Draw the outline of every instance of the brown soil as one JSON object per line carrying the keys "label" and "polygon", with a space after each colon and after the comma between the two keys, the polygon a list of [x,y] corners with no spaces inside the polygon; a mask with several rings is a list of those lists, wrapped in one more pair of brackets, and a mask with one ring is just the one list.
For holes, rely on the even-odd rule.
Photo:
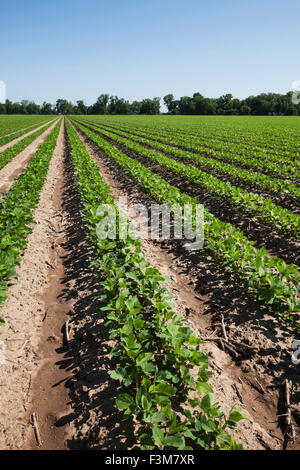
{"label": "brown soil", "polygon": [[[279,449],[286,446],[283,423],[278,420],[277,416],[283,408],[282,395],[277,386],[286,377],[292,378],[295,404],[299,390],[299,382],[296,371],[291,370],[290,348],[293,332],[282,331],[264,312],[260,312],[259,307],[253,303],[247,303],[244,297],[223,273],[218,272],[211,260],[194,254],[190,255],[179,247],[171,246],[166,242],[143,240],[143,251],[149,262],[159,268],[161,273],[171,278],[169,288],[173,294],[176,307],[179,312],[188,316],[187,321],[190,327],[204,335],[219,331],[220,313],[224,313],[229,337],[259,347],[260,353],[253,358],[241,357],[237,360],[233,360],[230,355],[222,351],[213,343],[207,343],[203,349],[210,357],[216,372],[211,381],[217,397],[225,411],[235,403],[246,411],[249,421],[240,425],[238,435],[248,449],[265,448]],[[134,184],[130,178],[124,175],[117,165],[106,156],[82,133],[78,132],[94,161],[98,165],[105,182],[117,197],[127,196],[129,204],[141,203],[148,205],[153,201]],[[263,386],[263,393],[258,383]],[[223,311],[219,308],[224,304]],[[300,447],[299,441],[296,447]]]}
{"label": "brown soil", "polygon": [[[104,318],[99,315],[99,284],[90,265],[92,258],[91,250],[80,214],[80,201],[76,191],[73,169],[65,145],[64,128],[62,128],[35,214],[36,224],[18,270],[18,279],[11,284],[8,297],[0,313],[6,320],[1,338],[6,347],[6,364],[1,366],[0,393],[0,449],[47,449],[51,450],[97,448],[131,448],[134,443],[132,426],[121,423],[121,414],[114,404],[119,384],[110,378],[111,364],[108,352],[110,343],[102,326]],[[31,420],[32,412],[37,413],[42,446],[38,448]],[[71,329],[70,342],[66,342],[65,325],[68,318]]]}
{"label": "brown soil", "polygon": [[[268,192],[267,190],[261,189],[251,183],[243,182],[234,177],[234,175],[222,174],[217,171],[212,169],[208,169],[202,166],[201,163],[170,154],[166,152],[162,152],[167,156],[172,159],[179,162],[183,163],[188,166],[194,166],[205,172],[214,176],[224,182],[228,182],[239,187],[244,190],[251,191],[265,198],[270,198],[274,204],[280,205],[285,208],[292,211],[297,214],[300,214],[300,208],[286,196],[283,194],[280,195],[277,193]],[[133,137],[141,135],[135,132],[128,133],[127,139],[135,141]],[[160,151],[151,145],[143,144],[137,141],[136,142],[145,147],[155,151]],[[121,137],[125,137],[116,130],[117,129],[108,129]],[[160,142],[153,138],[152,138],[153,141]],[[104,127],[104,129],[107,130],[108,126]],[[176,147],[175,145],[169,145],[172,147]]]}
{"label": "brown soil", "polygon": [[68,448],[73,450],[94,449],[102,450],[107,449],[131,449],[134,444],[133,426],[130,421],[122,422],[122,413],[115,407],[115,401],[120,385],[110,378],[110,373],[114,370],[109,353],[112,342],[108,339],[106,330],[103,326],[106,315],[99,310],[101,305],[99,301],[99,277],[90,264],[93,259],[93,253],[80,213],[80,198],[77,191],[73,168],[70,158],[67,153],[65,161],[65,186],[63,196],[64,202],[63,206],[68,218],[66,236],[64,264],[65,274],[64,281],[65,287],[61,298],[72,299],[73,305],[71,314],[73,331],[73,335],[69,350],[64,361],[60,361],[60,367],[69,372],[69,379],[66,383],[72,405],[72,412],[62,418],[60,423],[71,422],[73,433],[67,444]]}
{"label": "brown soil", "polygon": [[[131,449],[135,447],[132,421],[122,422],[120,413],[115,405],[115,398],[121,386],[108,375],[114,369],[109,354],[110,341],[103,326],[105,314],[99,313],[100,302],[98,296],[101,280],[90,264],[93,254],[80,212],[80,199],[77,192],[73,167],[65,143],[65,133],[63,125],[35,214],[36,225],[29,238],[29,242],[18,269],[19,278],[11,283],[8,297],[0,313],[6,320],[1,338],[6,347],[6,365],[1,365],[0,390],[0,449],[38,449],[30,420],[33,412],[37,413],[42,444],[41,449]],[[236,438],[249,449],[284,448],[284,421],[279,423],[276,415],[282,412],[282,395],[277,385],[286,377],[293,380],[292,404],[300,391],[288,355],[291,332],[279,329],[254,303],[248,303],[227,275],[222,272],[202,253],[189,255],[178,242],[175,246],[167,242],[143,240],[143,250],[146,258],[164,274],[172,278],[168,287],[174,295],[175,309],[186,317],[186,323],[197,332],[205,335],[219,332],[220,313],[224,314],[228,336],[258,346],[261,352],[253,358],[241,357],[235,359],[212,343],[203,344],[203,351],[209,355],[215,373],[211,381],[217,399],[226,412],[235,404],[244,410],[249,419],[240,424]],[[97,163],[105,181],[117,197],[127,195],[130,203],[142,202],[148,205],[152,200],[134,185],[111,161],[84,138],[85,143],[93,159]],[[66,340],[65,325],[68,319],[71,327],[69,344]],[[265,388],[262,393],[256,379]],[[299,448],[298,441],[294,447]]]}
{"label": "brown soil", "polygon": [[[192,150],[187,147],[183,145],[183,146],[172,144],[172,146],[188,152],[188,151],[192,151],[192,152],[211,159],[217,159],[218,161],[222,161],[225,163],[229,163],[236,164],[233,162],[229,162],[231,161],[226,158],[222,158],[221,152],[219,158],[217,158],[209,154],[205,153],[205,151],[197,151],[196,149],[192,149]],[[266,168],[265,170],[261,169],[262,170],[255,170],[272,177],[280,179],[285,180],[287,179],[286,175],[281,175],[275,174],[270,170],[269,172]],[[240,162],[239,167],[250,171],[249,167],[244,165]],[[291,179],[292,183],[299,184],[299,181],[296,179]],[[164,144],[166,143],[162,140],[156,139],[160,143]],[[213,147],[210,147],[218,153],[221,151],[217,149],[213,149]],[[134,134],[139,135],[141,135],[139,133],[135,131]]]}
{"label": "brown soil", "polygon": [[53,416],[67,409],[68,396],[62,384],[54,385],[65,378],[65,373],[55,366],[58,357],[57,348],[61,347],[62,340],[60,331],[65,320],[68,306],[56,299],[56,294],[61,291],[59,280],[63,272],[61,260],[59,227],[61,227],[60,209],[61,204],[59,191],[61,186],[62,160],[64,149],[64,131],[62,126],[55,151],[49,167],[47,180],[42,190],[40,200],[35,213],[36,226],[29,238],[28,245],[18,269],[18,280],[14,281],[9,290],[9,294],[1,312],[6,321],[1,339],[6,345],[7,364],[1,367],[0,408],[0,449],[21,449],[25,438],[28,443],[25,448],[37,448],[32,437],[33,432],[30,423],[30,416],[33,411],[38,413],[41,436],[46,448],[64,448],[64,431],[53,427]]}
{"label": "brown soil", "polygon": [[34,126],[32,125],[33,126],[28,126],[17,130],[13,130],[15,131],[8,133],[10,134],[1,135],[0,133],[0,139],[5,138],[3,137],[8,137],[18,132],[25,131],[25,130],[30,128]]}
{"label": "brown soil", "polygon": [[21,140],[37,131],[48,124],[50,123],[48,122],[46,123],[44,123],[40,126],[30,131],[15,139],[2,146],[0,146],[0,152],[2,152],[8,148],[10,148]]}
{"label": "brown soil", "polygon": [[132,158],[136,159],[146,167],[163,178],[169,183],[192,197],[197,198],[200,203],[214,215],[224,222],[227,222],[232,224],[242,231],[249,240],[253,240],[258,248],[265,247],[271,256],[279,256],[288,264],[294,263],[300,266],[300,245],[299,241],[291,239],[287,239],[266,226],[256,218],[239,211],[224,201],[211,195],[205,191],[180,177],[156,163],[144,157],[111,139],[97,131],[90,129],[94,132]]}
{"label": "brown soil", "polygon": [[[31,160],[38,149],[42,144],[55,126],[57,122],[57,119],[52,125],[35,140],[30,144],[11,161],[0,170],[0,198],[6,193],[8,192],[14,181],[17,178],[21,175],[27,165]],[[36,131],[37,129],[33,130]]]}

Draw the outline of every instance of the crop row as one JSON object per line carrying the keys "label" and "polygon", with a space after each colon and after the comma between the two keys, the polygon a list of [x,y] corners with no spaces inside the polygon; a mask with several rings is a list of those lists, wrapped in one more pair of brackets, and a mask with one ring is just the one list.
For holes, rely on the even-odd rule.
{"label": "crop row", "polygon": [[243,156],[245,158],[251,158],[267,159],[276,163],[284,163],[292,165],[299,162],[295,162],[296,154],[291,155],[286,152],[282,152],[275,150],[272,152],[266,148],[259,148],[239,142],[231,142],[226,139],[221,140],[209,134],[193,134],[190,130],[185,132],[180,129],[174,129],[170,128],[168,129],[160,128],[155,131],[159,134],[167,137],[180,138],[181,144],[183,147],[187,144],[202,145],[207,145],[212,149],[218,151],[232,152],[237,155]]}
{"label": "crop row", "polygon": [[[154,132],[150,132],[156,138],[162,140],[168,139],[172,145],[175,145],[189,150],[193,150],[197,152],[205,153],[212,158],[218,158],[225,161],[229,159],[240,166],[244,166],[247,168],[257,168],[257,170],[283,177],[287,177],[296,179],[299,178],[299,172],[300,164],[296,155],[292,156],[281,155],[277,152],[271,154],[267,149],[256,152],[249,146],[243,149],[242,144],[236,143],[231,143],[226,140],[216,142],[214,138],[206,136],[201,139],[194,139],[190,137],[189,133],[184,134],[180,131],[174,132],[172,129],[167,133],[158,129]],[[286,166],[282,170],[282,165]],[[149,135],[149,131],[146,133]]]}
{"label": "crop row", "polygon": [[[223,136],[216,136],[211,133],[209,129],[197,129],[197,132],[192,130],[168,128],[160,127],[158,130],[165,133],[167,135],[172,135],[175,137],[179,137],[186,141],[192,142],[196,144],[206,143],[216,150],[222,150],[233,151],[238,154],[247,157],[252,156],[262,158],[267,158],[274,161],[284,161],[294,163],[297,158],[297,153],[290,151],[281,149],[276,146],[271,147],[267,145],[269,140],[265,138],[263,143],[263,147],[254,144],[240,139],[233,141],[228,139],[228,135],[224,132]],[[291,140],[289,144],[293,144]]]}
{"label": "crop row", "polygon": [[192,166],[188,166],[164,155],[155,151],[150,150],[132,141],[122,137],[116,134],[102,129],[101,133],[120,144],[149,159],[156,162],[167,170],[180,176],[194,185],[227,202],[232,206],[236,207],[240,211],[258,218],[265,224],[269,226],[275,231],[288,237],[300,238],[300,217],[288,210],[274,204],[270,199],[266,199],[257,194],[245,191],[238,187],[232,185],[228,182],[224,182],[219,179]]}
{"label": "crop row", "polygon": [[38,124],[42,125],[42,124],[47,122],[52,116],[30,115],[0,115],[0,138],[1,138],[9,134],[17,132],[29,127],[34,126],[32,125]]}
{"label": "crop row", "polygon": [[[205,210],[205,222],[204,226],[205,238],[205,243],[204,247],[225,270],[231,273],[240,284],[253,296],[261,302],[281,320],[300,328],[300,323],[297,322],[298,316],[296,312],[300,312],[300,307],[298,301],[300,276],[296,265],[287,265],[281,258],[269,256],[265,248],[256,249],[253,243],[246,238],[243,233],[232,225],[221,221]],[[194,198],[190,197],[168,183],[162,178],[152,172],[134,159],[129,157],[102,138],[81,125],[76,124],[81,130],[85,134],[103,151],[112,159],[117,162],[124,172],[128,174],[159,203],[178,204],[182,206],[188,204],[197,205],[198,201]]]}
{"label": "crop row", "polygon": [[15,267],[19,262],[19,255],[25,248],[27,244],[27,237],[31,233],[34,223],[33,211],[38,202],[40,193],[45,180],[49,163],[55,147],[60,125],[60,123],[58,123],[35,154],[33,158],[20,177],[16,180],[8,193],[0,200],[0,231],[1,235],[0,246],[0,306],[4,301],[7,294],[8,282],[16,276],[16,271]]}
{"label": "crop row", "polygon": [[[92,160],[72,127],[67,122],[67,132],[70,150],[82,206],[82,216],[87,226],[94,251],[93,263],[99,274],[102,311],[106,316],[105,324],[115,345],[110,352],[116,370],[111,374],[112,378],[121,382],[122,386],[121,392],[116,399],[117,407],[124,412],[123,419],[135,418],[135,432],[141,448],[145,450],[171,448],[183,450],[194,449],[241,449],[226,429],[236,428],[236,423],[245,416],[237,409],[232,408],[227,418],[220,410],[220,406],[214,402],[214,396],[208,382],[210,375],[208,358],[200,350],[200,341],[191,330],[184,326],[182,317],[173,312],[167,291],[159,284],[165,280],[156,268],[151,267],[142,254],[141,241],[133,236],[128,225],[128,238],[99,239],[97,227],[103,220],[104,214],[98,212],[99,204],[108,204],[123,218],[114,204],[114,198],[108,186],[104,184],[98,168]],[[176,409],[175,403],[180,404],[183,411],[180,416]]]}
{"label": "crop row", "polygon": [[[231,162],[243,168],[249,168],[275,176],[288,178],[294,180],[300,180],[300,169],[297,168],[294,161],[290,163],[282,162],[274,162],[265,158],[261,158],[258,156],[246,158],[246,155],[239,155],[234,152],[234,148],[232,151],[222,150],[217,151],[211,148],[211,144],[207,143],[195,144],[191,143],[188,137],[185,141],[182,136],[167,135],[161,130],[156,131],[148,129],[147,130],[136,127],[129,126],[126,128],[142,137],[150,137],[167,144],[180,147],[185,150],[189,150],[200,153],[202,155],[218,160]],[[116,125],[109,124],[111,128],[116,128]]]}
{"label": "crop row", "polygon": [[34,124],[19,131],[13,133],[7,136],[0,138],[0,147],[25,134],[36,128],[45,124],[47,123],[40,122],[36,124]]}
{"label": "crop row", "polygon": [[16,144],[0,153],[0,169],[1,169],[23,150],[38,137],[49,128],[52,124],[52,122],[51,122],[44,127],[38,130],[37,131],[21,140],[17,143]]}
{"label": "crop row", "polygon": [[297,123],[298,118],[250,117],[249,118],[243,117],[233,118],[227,117],[210,117],[206,116],[198,117],[178,116],[166,117],[160,116],[159,118],[153,117],[116,117],[103,116],[96,119],[102,122],[110,123],[120,125],[124,124],[141,128],[142,127],[147,131],[155,130],[173,133],[180,133],[180,135],[188,135],[214,141],[229,142],[240,145],[244,145],[253,151],[258,150],[275,153],[293,159],[299,156],[300,149],[298,144],[300,135]]}
{"label": "crop row", "polygon": [[[208,127],[202,126],[192,130],[180,130],[196,137],[200,136],[210,138],[210,136],[217,140],[231,142],[234,144],[241,144],[247,147],[251,146],[253,151],[259,151],[277,154],[293,159],[296,158],[300,151],[298,142],[299,138],[299,131],[294,132],[290,129],[282,126],[278,130],[273,125],[270,130],[266,125],[267,121],[266,120],[262,126],[258,119],[257,124],[249,130],[247,127],[239,128],[236,121],[234,128],[234,132],[228,130],[228,126],[222,127],[219,122],[215,129],[210,126]],[[283,124],[284,120],[280,122]]]}
{"label": "crop row", "polygon": [[[226,175],[235,180],[255,187],[259,189],[263,189],[273,194],[274,193],[300,205],[300,188],[291,182],[275,178],[271,178],[263,173],[246,170],[231,164],[208,158],[196,153],[189,152],[173,146],[161,143],[155,140],[138,136],[127,131],[115,130],[118,134],[149,146],[184,160],[194,162],[209,171],[214,171],[221,175]],[[96,127],[107,130],[112,130],[106,126],[93,123],[95,122],[85,121],[80,121],[89,124],[97,125]]]}

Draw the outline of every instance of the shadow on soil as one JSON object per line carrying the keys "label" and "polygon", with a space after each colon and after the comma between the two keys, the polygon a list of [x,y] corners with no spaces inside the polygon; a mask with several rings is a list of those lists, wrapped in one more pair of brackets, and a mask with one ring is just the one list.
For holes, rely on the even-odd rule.
{"label": "shadow on soil", "polygon": [[[118,385],[109,376],[112,364],[108,356],[109,343],[105,330],[102,326],[103,318],[98,314],[100,305],[97,296],[99,289],[99,283],[90,267],[91,253],[79,212],[80,203],[79,198],[74,188],[73,171],[68,160],[66,175],[67,181],[65,192],[65,209],[69,215],[68,241],[65,246],[67,255],[64,261],[66,273],[66,287],[64,295],[68,298],[74,298],[74,307],[72,321],[76,339],[70,345],[70,349],[60,366],[71,372],[73,377],[65,384],[69,388],[72,402],[76,404],[72,415],[61,419],[56,425],[74,422],[78,430],[77,438],[69,442],[69,449],[128,449],[134,447],[133,425],[131,421],[121,422],[121,415],[115,407],[115,397],[118,391]],[[258,346],[259,352],[258,356],[250,361],[246,358],[240,357],[235,363],[248,366],[268,386],[274,386],[278,392],[277,397],[278,415],[285,412],[284,397],[281,385],[287,377],[293,384],[292,403],[296,405],[299,401],[299,375],[296,367],[291,362],[290,345],[293,335],[290,329],[279,325],[257,302],[251,300],[222,268],[218,268],[211,258],[203,251],[195,253],[186,251],[180,242],[152,241],[173,256],[179,272],[184,273],[193,285],[200,297],[206,295],[204,315],[210,316],[213,330],[223,314],[227,325],[231,327],[229,335],[251,345]],[[151,197],[143,191],[108,157],[79,132],[93,150],[93,155],[98,157],[115,179],[121,190],[127,194],[129,203],[141,203],[147,206],[154,202]],[[283,433],[287,430],[284,418],[280,418],[278,423]],[[294,411],[293,416],[297,425],[300,421],[298,411]],[[289,443],[285,442],[284,447]]]}
{"label": "shadow on soil", "polygon": [[100,311],[99,292],[99,280],[90,265],[92,258],[92,252],[80,213],[80,199],[75,187],[73,170],[67,150],[65,175],[66,181],[63,198],[64,202],[64,209],[67,214],[66,242],[63,246],[66,253],[64,259],[65,277],[61,283],[65,285],[61,297],[74,302],[70,317],[70,324],[72,328],[71,339],[67,348],[61,348],[58,352],[64,355],[64,359],[56,364],[67,372],[69,377],[64,385],[69,389],[70,401],[74,412],[60,418],[55,425],[62,426],[69,424],[74,425],[76,430],[74,437],[66,443],[71,450],[95,449],[129,449],[134,446],[135,442],[131,420],[122,423],[122,415],[115,405],[115,400],[120,388],[117,382],[111,379],[109,373],[113,371],[113,366],[109,356],[110,345],[106,330],[103,324],[104,320]]}

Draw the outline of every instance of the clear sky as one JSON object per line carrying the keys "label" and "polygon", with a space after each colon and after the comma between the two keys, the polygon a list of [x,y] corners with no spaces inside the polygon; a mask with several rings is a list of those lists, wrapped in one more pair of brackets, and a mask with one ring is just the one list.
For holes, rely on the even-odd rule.
{"label": "clear sky", "polygon": [[300,79],[300,0],[61,0],[12,0],[6,1],[0,0],[0,79],[6,82],[7,97],[13,101],[29,99],[40,103],[44,100],[54,104],[58,97],[74,101],[81,99],[91,105],[101,93],[107,93],[133,100],[173,93],[176,98],[198,91],[206,96],[215,97],[228,92],[240,98],[253,94],[271,91],[284,93],[291,89],[291,82]]}

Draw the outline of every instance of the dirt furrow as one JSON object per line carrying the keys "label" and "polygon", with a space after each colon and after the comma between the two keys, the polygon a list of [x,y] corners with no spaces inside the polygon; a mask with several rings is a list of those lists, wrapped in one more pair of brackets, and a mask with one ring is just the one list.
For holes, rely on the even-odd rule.
{"label": "dirt furrow", "polygon": [[[237,163],[226,158],[222,156],[222,152],[220,150],[211,148],[213,150],[218,154],[220,151],[220,158],[217,157],[217,155],[214,156],[205,152],[204,150],[198,150],[194,148],[192,149],[187,147],[183,145],[177,145],[173,143],[172,146],[181,150],[188,152],[190,151],[201,156],[215,160],[236,165]],[[276,178],[284,180],[288,180],[287,175],[281,175],[275,174],[270,170],[262,168],[260,169],[256,169],[255,171],[259,172],[268,176],[272,178]],[[247,170],[252,169],[247,164],[243,164],[239,162],[238,166]],[[161,140],[157,137],[155,140],[159,143],[166,144],[165,140]],[[296,184],[300,183],[296,180],[292,180]],[[141,135],[137,132],[133,132],[138,136]],[[247,162],[247,158],[246,156],[245,162]]]}
{"label": "dirt furrow", "polygon": [[[62,345],[60,331],[64,323],[69,306],[56,299],[55,294],[60,291],[59,280],[63,270],[59,252],[60,206],[58,191],[61,181],[62,160],[64,151],[64,130],[62,125],[55,151],[50,164],[46,182],[42,190],[39,203],[35,212],[36,225],[28,240],[28,246],[17,269],[18,277],[10,286],[7,299],[0,313],[6,320],[1,338],[5,348],[5,364],[1,365],[0,392],[0,449],[16,449],[21,448],[25,439],[33,435],[30,417],[33,411],[37,412],[43,441],[46,436],[43,425],[44,413],[47,413],[47,423],[51,422],[52,413],[63,412],[67,407],[67,394],[62,384],[55,387],[55,383],[65,379],[65,373],[55,366],[58,354],[54,351]],[[64,441],[63,435],[65,430],[56,430],[47,434],[47,441],[49,448],[56,447],[62,448]]]}
{"label": "dirt furrow", "polygon": [[122,145],[98,131],[91,130],[130,157],[140,162],[144,166],[163,178],[170,184],[176,187],[190,196],[194,197],[210,211],[214,215],[224,222],[230,223],[240,229],[248,239],[254,241],[258,248],[265,247],[271,256],[279,256],[287,263],[300,265],[300,244],[298,240],[288,239],[274,231],[263,223],[260,219],[240,211],[236,208],[225,201],[209,193],[204,189],[193,184],[160,165]]}
{"label": "dirt furrow", "polygon": [[[114,403],[120,385],[109,377],[113,367],[109,354],[110,342],[103,327],[105,313],[99,311],[99,277],[90,265],[93,254],[80,212],[80,199],[76,189],[76,181],[65,138],[65,131],[63,125],[35,214],[36,225],[29,238],[29,242],[18,269],[19,278],[11,283],[8,297],[0,313],[6,320],[1,338],[5,347],[6,362],[0,365],[0,449],[36,449],[37,445],[30,419],[33,412],[37,413],[42,444],[41,449],[126,449],[135,448],[131,421],[122,422],[121,415]],[[276,331],[270,318],[265,318],[254,303],[247,303],[225,273],[218,273],[211,260],[202,253],[188,255],[181,246],[166,242],[143,240],[144,256],[164,274],[172,278],[169,287],[174,296],[175,309],[185,316],[189,326],[205,335],[219,332],[220,313],[224,314],[228,336],[257,346],[264,354],[250,359],[242,356],[234,359],[211,342],[202,347],[210,357],[215,373],[211,381],[216,397],[226,412],[234,403],[246,412],[248,419],[240,425],[237,437],[249,449],[282,448],[284,444],[284,427],[275,415],[282,413],[278,383],[286,377],[293,379],[293,393],[297,384],[289,367],[287,338]],[[129,204],[141,202],[148,206],[153,200],[140,190],[111,161],[85,138],[81,136],[104,179],[117,197],[128,195]],[[66,333],[66,321],[70,326],[68,342]],[[264,387],[264,393],[259,389],[256,380]],[[271,358],[276,359],[274,368]]]}
{"label": "dirt furrow", "polygon": [[[39,127],[35,128],[32,130],[13,140],[2,146],[0,146],[0,152],[2,152],[11,147],[17,143],[21,140],[37,131],[48,124],[49,122],[42,124]],[[20,131],[15,131],[18,132]],[[4,137],[3,135],[2,137]]]}
{"label": "dirt furrow", "polygon": [[[99,314],[98,281],[91,266],[92,253],[80,214],[80,199],[77,192],[73,168],[68,154],[65,150],[65,131],[62,127],[35,215],[36,224],[18,270],[18,279],[11,284],[8,297],[0,313],[6,320],[1,338],[5,347],[5,364],[1,364],[0,393],[0,449],[42,449],[53,450],[99,448],[131,448],[134,442],[131,425],[121,423],[121,414],[114,404],[119,384],[110,378],[111,362],[109,355],[109,341],[102,326],[105,317]],[[32,412],[37,414],[42,445],[38,447],[31,421]],[[67,322],[69,326],[69,342],[66,333]]]}
{"label": "dirt furrow", "polygon": [[15,130],[14,131],[9,133],[10,134],[0,135],[0,140],[5,137],[8,137],[18,132],[19,132],[23,131],[32,127],[33,125],[29,126],[19,129]]}
{"label": "dirt furrow", "polygon": [[73,434],[66,444],[70,450],[91,450],[120,449],[127,450],[133,448],[135,441],[133,433],[133,426],[129,419],[125,423],[122,419],[122,414],[115,405],[115,400],[121,387],[117,381],[111,379],[110,374],[115,370],[110,355],[112,343],[103,324],[107,315],[99,309],[103,305],[99,299],[99,272],[89,265],[94,258],[87,231],[81,217],[80,208],[80,198],[76,186],[76,180],[71,159],[67,150],[65,162],[65,184],[63,194],[63,207],[67,215],[65,251],[64,262],[65,275],[64,280],[65,288],[62,294],[62,298],[71,299],[73,304],[70,316],[72,323],[72,336],[68,351],[64,360],[60,362],[60,367],[66,370],[70,376],[66,383],[72,405],[72,412],[64,416],[59,420],[58,424],[71,423]]}
{"label": "dirt furrow", "polygon": [[55,126],[57,122],[57,119],[52,125],[35,140],[30,144],[21,152],[15,157],[0,170],[0,198],[9,191],[15,179],[19,177],[22,173],[27,165],[31,160],[38,149],[42,144]]}
{"label": "dirt furrow", "polygon": [[[280,395],[276,387],[272,388],[277,379],[288,372],[290,359],[275,359],[283,345],[286,350],[281,352],[284,357],[289,345],[284,336],[271,329],[272,322],[270,318],[263,318],[255,304],[249,304],[224,275],[219,273],[208,258],[201,254],[190,254],[179,248],[173,247],[167,242],[143,240],[143,251],[148,261],[159,269],[161,273],[169,277],[171,282],[168,288],[172,291],[176,308],[180,313],[186,316],[186,320],[190,327],[204,335],[219,331],[220,313],[224,313],[229,337],[257,346],[262,352],[255,358],[240,357],[236,360],[212,343],[207,343],[202,349],[210,356],[215,372],[211,383],[218,399],[226,411],[235,403],[246,412],[248,420],[239,427],[238,435],[248,449],[265,448],[269,445],[273,450],[284,447],[284,430],[278,421],[277,414],[281,408]],[[115,164],[89,141],[82,133],[77,132],[100,171],[105,183],[109,185],[115,197],[126,196],[129,204],[143,203],[147,206],[153,202],[143,191],[139,190],[129,177],[125,176]],[[227,315],[218,308],[225,303]],[[272,361],[276,362],[277,375],[275,375]],[[264,394],[259,388],[257,381],[264,386]],[[264,326],[258,329],[259,322]],[[127,211],[128,218],[133,217]],[[267,369],[270,361],[270,370]],[[257,318],[252,316],[257,313]]]}
{"label": "dirt furrow", "polygon": [[[167,152],[162,151],[163,154],[172,159],[188,166],[194,166],[202,171],[206,173],[214,176],[224,182],[230,182],[231,184],[249,192],[253,192],[265,198],[270,198],[274,204],[281,205],[282,207],[292,211],[296,213],[296,214],[300,214],[300,208],[295,203],[290,200],[283,194],[279,195],[260,188],[253,184],[249,182],[242,181],[232,175],[221,173],[216,170],[210,169],[205,167],[199,162],[187,159],[187,158],[177,156]],[[139,142],[140,141],[135,141],[134,137],[140,135],[132,132],[128,134],[127,139],[134,141],[148,149],[159,152],[160,150],[156,148],[152,145]],[[125,137],[120,133],[115,128],[110,130],[121,137]],[[108,130],[105,127],[104,130]]]}

